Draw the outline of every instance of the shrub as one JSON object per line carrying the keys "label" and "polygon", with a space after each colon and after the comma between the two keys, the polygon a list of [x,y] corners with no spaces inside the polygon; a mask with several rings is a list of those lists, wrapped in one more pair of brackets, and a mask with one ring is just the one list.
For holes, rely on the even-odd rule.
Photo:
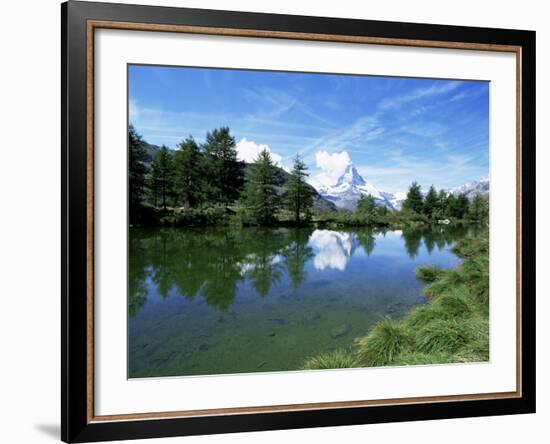
{"label": "shrub", "polygon": [[307,370],[320,369],[354,368],[361,365],[354,355],[349,352],[342,350],[335,350],[335,351],[324,353],[307,359],[303,364],[302,368]]}
{"label": "shrub", "polygon": [[396,357],[406,348],[411,344],[411,336],[406,327],[402,324],[393,322],[390,320],[385,320],[378,323],[365,338],[359,339],[359,355],[368,365],[375,366],[385,365],[393,362]]}

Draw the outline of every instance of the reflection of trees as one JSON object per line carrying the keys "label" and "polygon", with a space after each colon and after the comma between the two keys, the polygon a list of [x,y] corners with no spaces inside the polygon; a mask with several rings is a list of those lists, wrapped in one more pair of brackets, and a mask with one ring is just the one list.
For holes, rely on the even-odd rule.
{"label": "reflection of trees", "polygon": [[452,245],[453,243],[467,234],[469,230],[476,228],[462,225],[452,225],[446,226],[440,225],[436,225],[420,229],[404,229],[402,235],[408,255],[413,258],[417,255],[422,240],[427,250],[430,254],[436,246],[441,250],[446,247]]}
{"label": "reflection of trees", "polygon": [[[291,270],[294,275],[289,274],[294,283],[296,275],[303,274],[303,267],[307,258],[307,242],[309,231],[299,230],[293,231],[284,229],[276,230],[247,229],[243,230],[199,229],[161,230],[133,230],[130,237],[130,248],[129,309],[133,317],[145,302],[146,294],[145,281],[148,276],[161,297],[166,298],[173,287],[186,298],[191,299],[200,294],[210,306],[225,312],[233,301],[239,283],[248,279],[256,291],[263,296],[267,295],[272,285],[280,281],[284,269]],[[298,257],[288,257],[288,252],[294,242],[298,245]]]}
{"label": "reflection of trees", "polygon": [[247,241],[247,247],[252,249],[253,252],[248,254],[243,262],[246,277],[251,281],[253,287],[259,295],[266,296],[269,292],[271,286],[279,282],[281,278],[282,272],[281,256],[279,254],[280,250],[283,248],[287,241],[284,232],[278,233],[271,230],[262,229],[257,231],[257,235]]}
{"label": "reflection of trees", "polygon": [[[375,247],[375,236],[383,233],[366,229],[344,232],[303,228],[293,229],[242,229],[189,228],[185,229],[133,229],[129,234],[128,313],[133,318],[145,304],[151,284],[162,298],[169,297],[171,290],[191,300],[198,296],[203,297],[210,306],[225,312],[234,300],[239,283],[248,281],[260,296],[265,296],[278,283],[286,271],[295,288],[299,287],[306,278],[305,263],[314,258],[313,266],[321,270],[327,267],[342,271],[357,245],[361,245],[367,255],[371,255]],[[406,250],[410,257],[416,257],[422,241],[429,253],[437,246],[441,249],[451,244],[466,234],[467,229],[461,226],[434,226],[428,228],[403,230],[402,235]]]}
{"label": "reflection of trees", "polygon": [[368,257],[372,254],[372,253],[376,244],[373,230],[369,229],[365,229],[357,232],[356,235],[358,241],[363,248]]}
{"label": "reflection of trees", "polygon": [[304,264],[313,257],[313,251],[308,245],[309,238],[313,230],[305,229],[300,229],[298,230],[293,230],[291,234],[291,243],[283,250],[282,254],[285,259],[284,263],[287,273],[293,284],[294,288],[298,288],[303,281],[306,274]]}
{"label": "reflection of trees", "polygon": [[414,258],[418,253],[422,237],[422,231],[417,229],[404,229],[402,233],[405,245],[405,248],[410,258]]}

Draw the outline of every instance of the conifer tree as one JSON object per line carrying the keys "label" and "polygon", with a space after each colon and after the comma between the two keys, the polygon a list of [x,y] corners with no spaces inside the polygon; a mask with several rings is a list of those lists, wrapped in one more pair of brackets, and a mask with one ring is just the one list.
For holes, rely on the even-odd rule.
{"label": "conifer tree", "polygon": [[205,182],[204,159],[199,147],[191,135],[176,146],[178,147],[174,155],[174,168],[175,172],[174,185],[174,189],[178,202],[187,207],[195,207],[200,204],[205,200],[205,190],[206,186]]}
{"label": "conifer tree", "polygon": [[278,172],[268,151],[265,149],[260,152],[252,165],[250,165],[246,172],[244,189],[242,195],[242,199],[245,206],[250,212],[255,221],[260,225],[268,225],[274,221],[275,213],[278,209],[280,205],[280,198],[277,192]]}
{"label": "conifer tree", "polygon": [[164,144],[156,154],[151,166],[151,188],[153,195],[154,206],[157,206],[160,200],[163,210],[166,211],[168,202],[173,194],[174,168],[172,154]]}
{"label": "conifer tree", "polygon": [[469,201],[465,194],[461,194],[456,197],[451,194],[447,200],[448,212],[450,216],[459,219],[463,219],[467,214],[469,206]]}
{"label": "conifer tree", "polygon": [[361,195],[361,196],[357,204],[357,212],[362,215],[367,216],[371,216],[375,213],[376,207],[375,201],[373,195],[367,194],[369,195]]}
{"label": "conifer tree", "polygon": [[469,211],[469,217],[473,220],[480,222],[485,221],[488,217],[488,200],[479,195],[476,195],[470,204]]}
{"label": "conifer tree", "polygon": [[436,212],[438,203],[438,197],[437,193],[435,189],[432,184],[429,189],[429,190],[424,200],[423,213],[430,218],[434,216]]}
{"label": "conifer tree", "polygon": [[284,185],[285,188],[284,201],[286,208],[293,213],[294,222],[298,224],[300,223],[300,213],[306,213],[306,219],[309,215],[313,206],[312,188],[306,183],[306,179],[309,175],[307,172],[307,166],[303,161],[299,155],[297,155],[294,160],[293,168]]}
{"label": "conifer tree", "polygon": [[147,158],[147,153],[145,149],[141,135],[138,134],[134,127],[130,125],[128,131],[129,163],[128,168],[129,204],[129,213],[130,223],[139,222],[140,212],[145,198],[147,167],[145,163]]}
{"label": "conifer tree", "polygon": [[244,163],[237,160],[237,153],[235,139],[231,135],[228,127],[223,127],[207,133],[206,137],[206,141],[203,147],[207,157],[208,171],[209,180],[211,181],[211,190],[212,198],[219,202],[227,204],[235,201],[238,197],[243,184],[243,179]]}
{"label": "conifer tree", "polygon": [[437,201],[436,210],[436,216],[442,218],[447,216],[447,193],[445,190],[441,189],[438,194]]}
{"label": "conifer tree", "polygon": [[403,208],[407,210],[412,211],[419,214],[422,213],[423,207],[423,197],[421,193],[421,187],[415,180],[410,187],[405,200],[403,204]]}

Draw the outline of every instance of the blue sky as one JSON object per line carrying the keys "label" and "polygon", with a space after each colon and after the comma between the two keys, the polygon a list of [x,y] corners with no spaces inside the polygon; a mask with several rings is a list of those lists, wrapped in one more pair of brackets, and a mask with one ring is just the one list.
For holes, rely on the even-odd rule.
{"label": "blue sky", "polygon": [[392,192],[405,191],[414,179],[426,188],[432,184],[439,188],[451,188],[488,175],[489,149],[489,83],[481,82],[366,76],[148,66],[131,65],[129,69],[129,120],[149,143],[175,148],[176,144],[189,135],[202,142],[207,131],[222,126],[229,126],[238,143],[239,157],[250,161],[262,147],[267,146],[278,163],[287,168],[291,166],[293,157],[300,152],[310,169],[310,181],[316,185],[331,185],[349,162],[353,162],[362,176],[382,190]]}

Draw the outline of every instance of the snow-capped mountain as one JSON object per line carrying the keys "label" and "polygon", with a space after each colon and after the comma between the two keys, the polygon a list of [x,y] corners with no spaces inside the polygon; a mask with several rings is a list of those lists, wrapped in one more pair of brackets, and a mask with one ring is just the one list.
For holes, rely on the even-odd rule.
{"label": "snow-capped mountain", "polygon": [[[338,179],[334,185],[328,186],[321,186],[317,188],[318,193],[325,199],[333,203],[337,208],[354,211],[361,196],[371,194],[374,199],[377,206],[383,206],[393,210],[400,210],[406,198],[407,192],[399,192],[393,193],[381,191],[373,184],[365,180],[358,172],[352,163],[349,163],[343,173]],[[463,192],[471,201],[476,195],[487,196],[489,192],[490,185],[488,176],[478,181],[469,182],[459,187],[448,190],[448,193],[457,196]]]}
{"label": "snow-capped mountain", "polygon": [[465,194],[470,200],[479,195],[483,196],[487,196],[489,194],[490,184],[489,178],[486,177],[478,181],[475,181],[467,183],[459,187],[454,188],[448,191],[455,196],[457,196],[460,194]]}
{"label": "snow-capped mountain", "polygon": [[332,202],[339,208],[351,210],[355,210],[358,202],[361,196],[369,194],[373,196],[378,206],[385,206],[391,209],[397,209],[402,196],[398,196],[391,193],[383,192],[377,189],[373,184],[368,182],[359,174],[351,162],[334,185],[328,186],[322,186],[318,188],[319,195]]}

